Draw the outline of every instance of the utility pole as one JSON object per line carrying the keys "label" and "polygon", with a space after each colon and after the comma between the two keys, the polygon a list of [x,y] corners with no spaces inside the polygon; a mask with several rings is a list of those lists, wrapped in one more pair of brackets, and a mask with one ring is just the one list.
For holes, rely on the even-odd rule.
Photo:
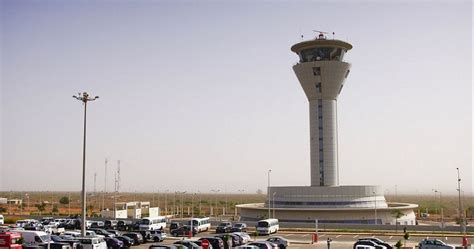
{"label": "utility pole", "polygon": [[107,193],[107,165],[108,161],[106,157],[105,159],[104,170],[104,189],[102,197],[102,210],[105,210],[105,197]]}
{"label": "utility pole", "polygon": [[270,177],[271,169],[269,169],[268,172],[267,176],[268,184],[267,191],[268,207],[268,218],[272,217],[271,216],[271,212],[270,207],[271,209],[271,202],[270,204],[271,198],[269,190],[270,192]]}
{"label": "utility pole", "polygon": [[461,190],[460,181],[461,183],[459,168],[455,168],[457,169],[457,175],[458,187],[459,201],[459,221],[461,228],[461,233],[463,234],[465,233],[464,220],[463,213],[463,209],[461,201]]}
{"label": "utility pole", "polygon": [[84,114],[83,137],[83,156],[82,189],[82,215],[81,234],[83,237],[86,236],[86,189],[85,185],[86,181],[86,132],[87,108],[87,104],[89,101],[93,101],[99,98],[98,96],[93,97],[95,98],[90,98],[88,93],[87,92],[79,93],[78,96],[74,96],[72,97],[84,103]]}

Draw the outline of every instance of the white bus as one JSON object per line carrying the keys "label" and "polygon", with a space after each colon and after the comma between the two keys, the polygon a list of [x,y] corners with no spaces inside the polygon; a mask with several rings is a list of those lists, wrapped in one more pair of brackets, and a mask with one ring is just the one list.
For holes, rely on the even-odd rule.
{"label": "white bus", "polygon": [[269,234],[278,232],[279,228],[279,224],[278,219],[265,219],[267,220],[262,220],[258,221],[256,228],[257,231],[259,235],[262,234]]}
{"label": "white bus", "polygon": [[164,216],[158,216],[156,217],[149,217],[141,219],[139,225],[139,229],[142,230],[164,230],[162,229],[166,228],[166,217]]}
{"label": "white bus", "polygon": [[[193,218],[191,219],[187,222],[190,227],[192,225],[192,227],[196,228],[197,232],[207,231],[210,229],[211,225],[209,221],[209,217],[204,217],[206,218]],[[192,221],[192,224],[191,223]]]}

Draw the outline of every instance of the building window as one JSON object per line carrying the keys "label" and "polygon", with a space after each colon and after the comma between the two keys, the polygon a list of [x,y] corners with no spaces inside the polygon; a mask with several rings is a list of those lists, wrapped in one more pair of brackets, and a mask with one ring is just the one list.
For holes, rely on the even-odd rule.
{"label": "building window", "polygon": [[321,71],[320,67],[315,67],[311,68],[313,69],[313,75],[316,76],[320,76],[321,75]]}
{"label": "building window", "polygon": [[350,70],[347,70],[346,75],[345,73],[345,78],[347,78],[350,72]]}
{"label": "building window", "polygon": [[322,86],[321,82],[317,82],[319,83],[315,83],[315,87],[317,92],[321,93],[322,91]]}
{"label": "building window", "polygon": [[341,84],[338,94],[340,94],[342,90],[343,86],[343,84]]}

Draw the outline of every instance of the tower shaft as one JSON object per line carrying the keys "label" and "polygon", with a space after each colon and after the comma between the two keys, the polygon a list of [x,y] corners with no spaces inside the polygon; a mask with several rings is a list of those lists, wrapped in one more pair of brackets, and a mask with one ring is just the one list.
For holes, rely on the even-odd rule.
{"label": "tower shaft", "polygon": [[336,100],[330,100],[319,99],[309,101],[310,119],[310,146],[311,168],[311,186],[331,186],[338,185],[338,173],[337,122],[337,105]]}

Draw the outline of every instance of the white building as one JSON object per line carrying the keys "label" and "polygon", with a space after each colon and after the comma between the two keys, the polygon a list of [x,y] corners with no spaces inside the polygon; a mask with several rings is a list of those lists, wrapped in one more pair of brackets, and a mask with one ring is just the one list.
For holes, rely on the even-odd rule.
{"label": "white building", "polygon": [[125,219],[128,218],[139,219],[143,217],[155,217],[159,216],[159,207],[150,207],[150,202],[120,202],[115,204],[115,210],[101,210],[101,216],[105,218]]}

